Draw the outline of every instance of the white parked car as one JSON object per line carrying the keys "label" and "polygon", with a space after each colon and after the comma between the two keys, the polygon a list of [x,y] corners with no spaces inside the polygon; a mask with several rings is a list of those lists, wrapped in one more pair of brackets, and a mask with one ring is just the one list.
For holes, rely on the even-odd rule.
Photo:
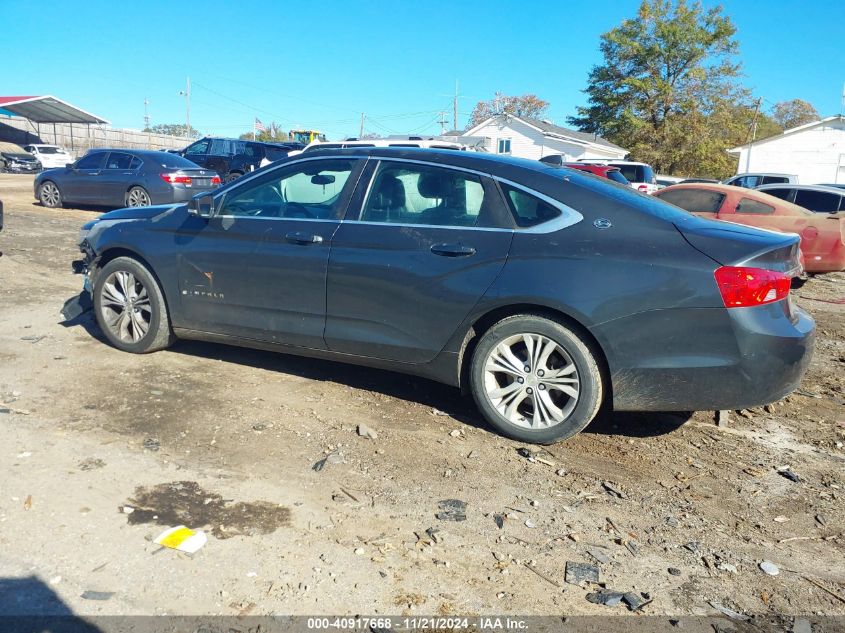
{"label": "white parked car", "polygon": [[47,169],[64,167],[67,163],[72,163],[74,159],[71,154],[61,147],[56,145],[38,144],[24,145],[24,150],[36,157],[41,162],[43,169]]}

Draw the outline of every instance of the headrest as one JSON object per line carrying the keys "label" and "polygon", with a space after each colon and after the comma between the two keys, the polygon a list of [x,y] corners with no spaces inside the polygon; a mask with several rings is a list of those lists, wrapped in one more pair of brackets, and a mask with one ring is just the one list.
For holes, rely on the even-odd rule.
{"label": "headrest", "polygon": [[437,172],[431,172],[421,175],[418,182],[418,191],[421,196],[427,198],[445,198],[452,193],[452,181],[450,176],[446,174]]}
{"label": "headrest", "polygon": [[372,207],[378,209],[396,209],[404,206],[406,202],[404,184],[397,177],[387,174],[383,174],[379,180],[378,188],[374,193]]}

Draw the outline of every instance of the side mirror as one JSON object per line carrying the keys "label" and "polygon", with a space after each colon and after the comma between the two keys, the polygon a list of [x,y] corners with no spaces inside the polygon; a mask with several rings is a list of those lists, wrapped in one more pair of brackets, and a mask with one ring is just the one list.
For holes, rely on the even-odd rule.
{"label": "side mirror", "polygon": [[188,203],[188,210],[189,214],[205,218],[210,218],[214,213],[214,199],[212,194],[204,193],[193,197],[191,199]]}
{"label": "side mirror", "polygon": [[65,167],[69,169],[74,169],[74,163],[66,163]]}

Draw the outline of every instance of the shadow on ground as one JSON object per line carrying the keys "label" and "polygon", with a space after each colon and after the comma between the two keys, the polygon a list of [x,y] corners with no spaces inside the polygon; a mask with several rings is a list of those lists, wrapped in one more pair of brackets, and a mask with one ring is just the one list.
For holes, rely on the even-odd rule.
{"label": "shadow on ground", "polygon": [[[461,393],[459,389],[422,378],[394,372],[326,360],[200,341],[179,341],[171,348],[170,352],[248,366],[253,368],[289,374],[315,381],[340,383],[361,390],[373,391],[398,399],[425,405],[446,413],[462,423],[489,431],[490,427],[481,418],[470,396]],[[652,437],[673,432],[692,417],[692,412],[616,412],[603,410],[583,432],[600,435],[620,435],[632,437]],[[94,318],[90,299],[85,292],[68,300],[63,311],[66,319],[61,325],[68,327],[80,325],[93,337],[107,343]]]}
{"label": "shadow on ground", "polygon": [[14,578],[0,578],[0,629],[5,633],[101,633],[101,629],[78,617],[49,586],[35,576]]}

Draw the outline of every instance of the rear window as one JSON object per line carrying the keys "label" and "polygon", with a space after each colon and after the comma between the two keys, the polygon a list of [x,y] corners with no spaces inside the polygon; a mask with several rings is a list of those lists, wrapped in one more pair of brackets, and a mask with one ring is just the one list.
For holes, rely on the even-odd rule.
{"label": "rear window", "polygon": [[37,148],[38,153],[47,155],[48,154],[55,154],[59,153],[59,148],[55,147],[47,146],[42,146]]}
{"label": "rear window", "polygon": [[618,183],[627,185],[631,183],[627,180],[624,176],[619,169],[614,169],[607,172],[607,178]]}
{"label": "rear window", "polygon": [[199,167],[198,165],[187,159],[175,154],[161,152],[151,157],[153,161],[161,165],[162,167],[176,169],[195,169]]}
{"label": "rear window", "polygon": [[646,165],[612,164],[611,165],[619,169],[624,177],[630,182],[648,183],[655,184],[656,180],[655,174],[650,166]]}
{"label": "rear window", "polygon": [[663,201],[673,204],[687,211],[705,213],[717,213],[721,207],[725,196],[721,193],[707,190],[693,189],[675,189],[657,193],[656,196]]}
{"label": "rear window", "polygon": [[802,190],[800,189],[796,191],[795,203],[814,212],[827,213],[833,213],[838,212],[841,196],[833,193],[809,190]]}

